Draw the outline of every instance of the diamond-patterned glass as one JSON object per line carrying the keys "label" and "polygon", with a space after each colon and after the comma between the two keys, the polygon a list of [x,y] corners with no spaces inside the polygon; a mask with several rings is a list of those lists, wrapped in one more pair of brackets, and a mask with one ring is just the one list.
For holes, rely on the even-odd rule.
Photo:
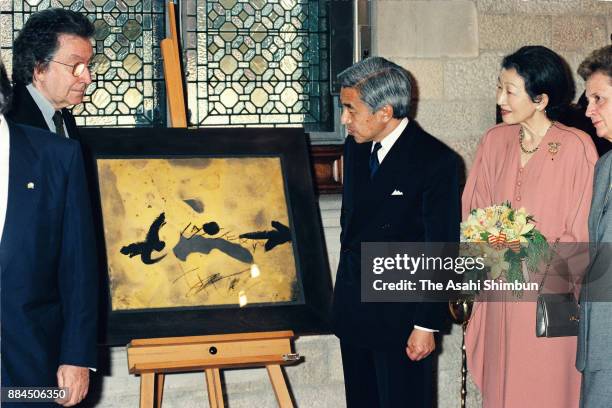
{"label": "diamond-patterned glass", "polygon": [[331,108],[329,98],[327,20],[325,1],[301,0],[197,0],[183,3],[186,29],[185,38],[188,107],[191,114],[190,121],[200,126],[232,126],[265,125],[269,126],[315,124],[327,121]]}
{"label": "diamond-patterned glass", "polygon": [[2,0],[0,10],[0,46],[5,64],[11,71],[12,42],[31,13],[51,7],[62,7],[81,12],[93,22],[96,30],[94,36],[94,52],[99,68],[88,89],[82,104],[76,106],[72,109],[78,124],[84,126],[164,126],[166,122],[166,100],[161,53],[159,46],[160,42],[165,36],[165,0],[159,0],[14,0]]}

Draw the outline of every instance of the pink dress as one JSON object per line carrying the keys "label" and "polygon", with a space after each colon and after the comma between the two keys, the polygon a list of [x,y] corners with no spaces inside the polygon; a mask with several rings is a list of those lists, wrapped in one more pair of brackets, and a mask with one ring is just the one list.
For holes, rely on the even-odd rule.
{"label": "pink dress", "polygon": [[[497,125],[486,133],[480,144],[462,196],[462,210],[464,220],[470,210],[510,201],[513,207],[525,207],[535,218],[537,227],[550,242],[559,237],[560,242],[588,242],[587,220],[591,201],[594,165],[597,160],[597,153],[589,136],[578,130],[555,123],[543,139],[538,150],[522,168],[520,162],[519,125]],[[540,338],[535,337],[535,302],[483,302],[476,304],[466,332],[466,344],[468,368],[476,384],[482,392],[484,408],[573,408],[579,406],[580,374],[575,368],[576,337]],[[559,143],[557,153],[553,154],[551,143]]]}

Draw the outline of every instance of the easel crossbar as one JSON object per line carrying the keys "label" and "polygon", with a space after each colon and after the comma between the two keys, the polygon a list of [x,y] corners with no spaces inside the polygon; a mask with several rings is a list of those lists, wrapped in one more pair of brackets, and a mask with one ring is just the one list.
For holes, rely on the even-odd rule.
{"label": "easel crossbar", "polygon": [[280,365],[295,363],[295,359],[288,361],[285,357],[293,356],[299,358],[297,354],[292,354],[291,341],[294,335],[292,331],[278,332],[248,333],[239,334],[143,339],[133,340],[127,347],[129,373],[141,375],[140,408],[161,408],[163,395],[164,378],[166,373],[192,371],[204,371],[206,375],[209,403],[212,408],[223,408],[224,404],[219,369],[224,368],[237,368],[257,366],[266,366],[277,401],[281,408],[292,408],[293,404]]}
{"label": "easel crossbar", "polygon": [[294,334],[293,331],[277,331],[273,332],[256,332],[229,334],[198,336],[172,337],[167,337],[143,339],[135,339],[130,342],[130,346],[166,345],[181,345],[193,343],[212,342],[218,343],[223,342],[233,342],[237,340],[256,340],[275,339],[279,338],[284,339],[289,338],[293,338]]}
{"label": "easel crossbar", "polygon": [[292,361],[285,361],[282,356],[275,355],[269,356],[257,356],[252,358],[247,361],[243,358],[238,357],[232,358],[219,359],[218,361],[202,360],[185,361],[179,362],[173,361],[169,361],[162,363],[145,363],[136,365],[129,370],[130,374],[137,374],[149,372],[160,372],[167,373],[189,371],[202,371],[208,368],[236,368],[259,367],[266,365],[285,365],[295,363]]}
{"label": "easel crossbar", "polygon": [[207,340],[200,343],[190,343],[182,345],[174,344],[166,346],[162,345],[148,346],[137,346],[129,345],[128,350],[128,366],[131,373],[135,373],[140,367],[144,367],[148,370],[152,367],[156,367],[162,370],[168,368],[176,368],[182,366],[186,368],[199,367],[204,365],[217,366],[224,366],[241,363],[248,365],[258,362],[274,361],[276,363],[282,360],[282,355],[291,353],[290,339],[285,339],[253,340],[236,340],[232,342],[211,342]]}

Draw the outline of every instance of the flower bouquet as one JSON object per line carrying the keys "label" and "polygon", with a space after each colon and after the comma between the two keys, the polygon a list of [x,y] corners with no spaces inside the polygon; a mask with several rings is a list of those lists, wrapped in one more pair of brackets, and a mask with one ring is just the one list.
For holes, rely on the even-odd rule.
{"label": "flower bouquet", "polygon": [[[501,279],[507,282],[528,282],[530,272],[535,272],[541,262],[549,253],[549,246],[545,238],[535,227],[533,216],[527,213],[526,208],[513,209],[508,201],[501,204],[483,208],[473,209],[466,220],[461,223],[461,241],[471,243],[482,243],[487,245],[478,245],[478,249],[484,257],[490,279]],[[471,247],[472,252],[475,247]]]}

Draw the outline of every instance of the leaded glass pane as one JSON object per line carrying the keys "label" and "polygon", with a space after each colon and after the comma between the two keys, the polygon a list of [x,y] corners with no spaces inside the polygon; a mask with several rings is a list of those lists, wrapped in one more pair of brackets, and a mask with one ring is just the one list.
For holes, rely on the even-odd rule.
{"label": "leaded glass pane", "polygon": [[327,122],[330,110],[328,76],[327,18],[324,1],[302,0],[197,0],[183,3],[186,29],[184,40],[185,45],[188,104],[191,115],[191,122],[200,126],[299,125]]}
{"label": "leaded glass pane", "polygon": [[82,104],[75,106],[73,110],[78,124],[84,126],[164,126],[166,122],[166,99],[163,78],[163,69],[159,44],[165,36],[165,0],[24,0],[0,0],[0,45],[4,62],[10,70],[12,40],[15,38],[30,14],[49,7],[62,7],[81,12],[93,21],[96,30],[94,36],[94,53],[100,67],[87,91]]}
{"label": "leaded glass pane", "polygon": [[0,55],[5,66],[10,75],[12,71],[12,46],[13,18],[12,14],[13,6],[13,0],[0,0]]}

